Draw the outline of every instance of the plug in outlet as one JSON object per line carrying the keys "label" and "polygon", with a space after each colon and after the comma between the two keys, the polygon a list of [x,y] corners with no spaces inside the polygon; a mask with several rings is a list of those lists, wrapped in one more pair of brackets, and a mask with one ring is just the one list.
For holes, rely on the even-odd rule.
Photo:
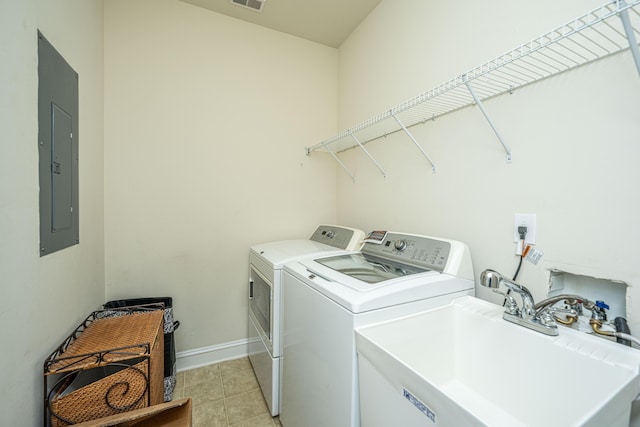
{"label": "plug in outlet", "polygon": [[525,245],[530,244],[536,244],[536,214],[515,214],[514,225],[514,243],[517,243],[516,254],[521,255],[523,248],[521,244],[520,234],[519,229],[521,227],[526,227]]}

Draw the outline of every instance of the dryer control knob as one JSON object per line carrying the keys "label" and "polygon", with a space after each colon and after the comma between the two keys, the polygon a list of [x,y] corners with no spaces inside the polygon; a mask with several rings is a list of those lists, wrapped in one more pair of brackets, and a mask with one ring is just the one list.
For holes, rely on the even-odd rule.
{"label": "dryer control knob", "polygon": [[331,231],[327,231],[326,236],[327,237],[331,239],[335,237],[335,232]]}
{"label": "dryer control knob", "polygon": [[405,240],[399,240],[395,242],[394,247],[395,249],[399,251],[403,251],[407,248],[407,244]]}

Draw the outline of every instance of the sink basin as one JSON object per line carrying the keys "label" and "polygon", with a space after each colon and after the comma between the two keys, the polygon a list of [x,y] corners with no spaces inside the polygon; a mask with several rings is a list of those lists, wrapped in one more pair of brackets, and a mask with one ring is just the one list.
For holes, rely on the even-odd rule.
{"label": "sink basin", "polygon": [[367,427],[388,425],[419,426],[545,426],[628,426],[632,401],[640,394],[640,351],[598,337],[561,327],[559,336],[548,336],[502,320],[503,307],[472,297],[462,297],[443,307],[357,330],[356,341],[358,357],[362,425]]}

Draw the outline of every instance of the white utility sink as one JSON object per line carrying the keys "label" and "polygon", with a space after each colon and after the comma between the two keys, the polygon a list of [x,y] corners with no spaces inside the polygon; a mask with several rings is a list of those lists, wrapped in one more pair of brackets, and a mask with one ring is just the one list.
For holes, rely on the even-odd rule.
{"label": "white utility sink", "polygon": [[562,327],[558,336],[552,337],[503,320],[503,307],[472,297],[462,297],[445,306],[415,315],[356,330],[359,372],[362,427],[395,425],[410,426],[542,426],[546,427],[591,426],[629,426],[631,403],[640,392],[640,351],[597,337]]}

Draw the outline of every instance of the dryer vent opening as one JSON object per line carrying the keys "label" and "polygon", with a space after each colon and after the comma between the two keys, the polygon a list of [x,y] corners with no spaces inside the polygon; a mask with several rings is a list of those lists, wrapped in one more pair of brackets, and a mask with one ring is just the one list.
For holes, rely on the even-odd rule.
{"label": "dryer vent opening", "polygon": [[247,8],[258,12],[262,12],[263,7],[266,0],[230,0],[231,3],[235,5]]}

